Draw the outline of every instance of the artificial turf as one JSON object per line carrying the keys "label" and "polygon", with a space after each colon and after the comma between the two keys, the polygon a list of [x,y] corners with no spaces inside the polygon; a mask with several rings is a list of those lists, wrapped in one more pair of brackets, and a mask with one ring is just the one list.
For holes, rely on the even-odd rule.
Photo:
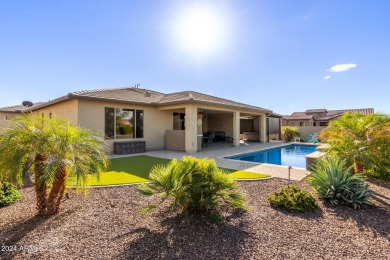
{"label": "artificial turf", "polygon": [[[149,182],[148,177],[150,171],[155,165],[160,164],[168,164],[171,160],[166,159],[142,155],[138,156],[135,156],[111,159],[110,161],[110,165],[106,172],[100,174],[100,178],[99,182],[94,176],[90,176],[89,181],[90,186],[100,186],[111,185],[128,184],[145,182]],[[269,175],[229,169],[224,169],[232,174],[238,179],[259,179],[269,177]]]}

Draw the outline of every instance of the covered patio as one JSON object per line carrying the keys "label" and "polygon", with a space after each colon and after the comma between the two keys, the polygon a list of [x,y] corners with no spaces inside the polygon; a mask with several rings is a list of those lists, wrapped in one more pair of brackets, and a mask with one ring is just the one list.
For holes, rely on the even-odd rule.
{"label": "covered patio", "polygon": [[213,146],[217,143],[224,143],[228,146],[239,147],[241,140],[265,143],[268,141],[267,134],[267,111],[259,109],[235,110],[229,108],[206,105],[187,104],[185,105],[171,106],[160,108],[160,110],[171,111],[173,115],[173,130],[166,130],[166,149],[184,151],[188,153],[202,152],[202,148],[209,148]]}

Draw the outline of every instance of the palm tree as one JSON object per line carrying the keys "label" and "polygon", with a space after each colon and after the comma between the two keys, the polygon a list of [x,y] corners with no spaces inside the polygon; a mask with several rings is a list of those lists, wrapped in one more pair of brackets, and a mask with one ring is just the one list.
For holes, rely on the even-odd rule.
{"label": "palm tree", "polygon": [[320,139],[324,142],[330,144],[330,152],[341,158],[346,159],[348,165],[353,165],[354,173],[362,173],[364,170],[364,166],[368,164],[372,161],[374,155],[383,153],[385,150],[389,151],[390,145],[390,117],[385,115],[377,114],[364,116],[364,115],[357,113],[347,113],[339,118],[331,122],[327,128],[321,132]]}
{"label": "palm tree", "polygon": [[97,177],[107,167],[108,161],[105,151],[105,141],[89,130],[70,126],[69,122],[57,119],[45,119],[28,115],[14,120],[9,127],[0,132],[0,179],[7,180],[21,184],[23,175],[31,171],[34,176],[35,190],[36,194],[38,215],[48,215],[56,213],[58,210],[66,188],[66,183],[68,176],[73,176],[76,180],[76,186],[78,189],[87,187],[88,174],[93,174]]}

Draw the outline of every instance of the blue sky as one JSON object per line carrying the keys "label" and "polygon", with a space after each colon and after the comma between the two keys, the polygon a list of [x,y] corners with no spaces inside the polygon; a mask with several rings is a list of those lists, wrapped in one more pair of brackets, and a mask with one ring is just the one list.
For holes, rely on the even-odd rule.
{"label": "blue sky", "polygon": [[[111,1],[84,0],[28,1],[2,0],[0,4],[0,107],[19,104],[24,100],[45,101],[79,90],[133,86],[138,83],[141,87],[165,93],[187,90],[192,90],[267,108],[283,115],[315,108],[339,109],[373,107],[375,111],[390,114],[390,1],[337,0],[289,1],[270,0],[266,1]],[[200,6],[210,11],[218,21],[218,32],[206,37],[212,39],[213,47],[205,52],[187,45],[183,39],[181,26],[191,10]]]}

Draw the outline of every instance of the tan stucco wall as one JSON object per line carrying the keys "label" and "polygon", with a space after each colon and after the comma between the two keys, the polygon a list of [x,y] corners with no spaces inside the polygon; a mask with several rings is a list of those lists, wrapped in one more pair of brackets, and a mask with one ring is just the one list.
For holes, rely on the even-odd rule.
{"label": "tan stucco wall", "polygon": [[307,141],[309,136],[313,135],[315,133],[319,134],[320,132],[326,128],[327,127],[321,126],[307,126],[303,127],[296,127],[299,129],[300,133],[300,138],[304,140],[305,141]]}
{"label": "tan stucco wall", "polygon": [[43,112],[46,118],[49,117],[49,114],[52,113],[52,117],[55,118],[59,118],[69,120],[73,126],[77,126],[79,122],[78,121],[78,100],[73,99],[69,100],[68,100],[39,109],[34,111],[33,113],[35,113],[40,116]]}
{"label": "tan stucco wall", "polygon": [[[122,108],[144,110],[144,138],[138,138],[135,140],[142,140],[146,141],[146,149],[161,149],[165,148],[165,134],[166,130],[173,130],[173,114],[169,111],[160,111],[154,107],[146,106],[123,104],[117,103],[101,102],[85,100],[80,100],[78,105],[79,109],[78,113],[79,123],[80,126],[94,130],[103,137],[104,135],[104,123],[105,107]],[[113,150],[113,144],[116,140],[106,140],[110,148],[111,153]],[[122,139],[119,141],[134,140],[136,139]]]}
{"label": "tan stucco wall", "polygon": [[173,150],[184,151],[185,149],[185,130],[167,130],[166,133],[166,149]]}
{"label": "tan stucco wall", "polygon": [[254,120],[252,119],[240,119],[240,133],[242,134],[244,132],[254,132]]}
{"label": "tan stucco wall", "polygon": [[211,116],[213,115],[209,116],[208,117],[208,131],[221,131],[225,132],[225,136],[233,137],[233,116],[231,115],[219,115]]}
{"label": "tan stucco wall", "polygon": [[13,119],[18,116],[22,114],[17,113],[1,112],[0,113],[0,128],[6,127],[6,122]]}

